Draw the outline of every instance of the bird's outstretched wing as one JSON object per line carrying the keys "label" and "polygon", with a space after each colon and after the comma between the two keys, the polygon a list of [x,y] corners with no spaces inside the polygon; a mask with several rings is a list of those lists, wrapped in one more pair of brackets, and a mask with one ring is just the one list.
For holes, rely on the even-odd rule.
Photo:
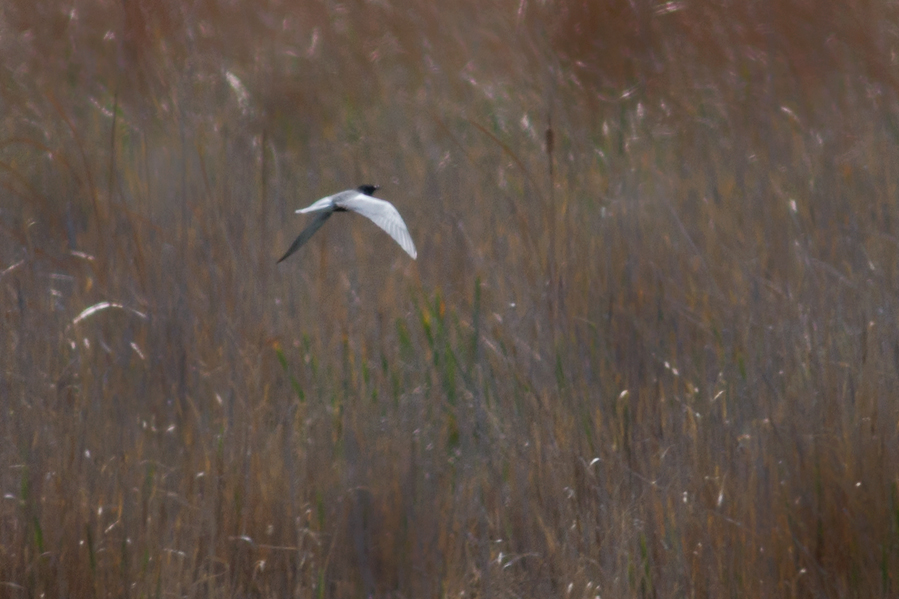
{"label": "bird's outstretched wing", "polygon": [[388,202],[361,193],[357,193],[347,198],[341,198],[336,201],[337,206],[360,214],[372,221],[390,235],[412,258],[416,260],[417,254],[414,244],[407,228],[401,216],[394,206]]}
{"label": "bird's outstretched wing", "polygon": [[299,249],[302,245],[306,243],[316,231],[322,227],[326,220],[330,218],[333,213],[333,210],[319,213],[312,221],[298,236],[286,252],[278,261],[279,264]]}

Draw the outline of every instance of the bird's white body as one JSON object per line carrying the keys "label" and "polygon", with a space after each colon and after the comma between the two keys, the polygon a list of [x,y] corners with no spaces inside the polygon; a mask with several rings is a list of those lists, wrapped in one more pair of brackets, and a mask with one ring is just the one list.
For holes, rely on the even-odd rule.
{"label": "bird's white body", "polygon": [[334,212],[345,211],[355,212],[369,219],[390,235],[414,260],[418,255],[408,230],[401,216],[394,206],[386,201],[371,196],[378,186],[364,185],[356,189],[343,191],[323,198],[305,208],[297,210],[296,213],[307,213],[318,212],[319,214],[297,238],[279,262],[285,259],[300,248],[324,223]]}

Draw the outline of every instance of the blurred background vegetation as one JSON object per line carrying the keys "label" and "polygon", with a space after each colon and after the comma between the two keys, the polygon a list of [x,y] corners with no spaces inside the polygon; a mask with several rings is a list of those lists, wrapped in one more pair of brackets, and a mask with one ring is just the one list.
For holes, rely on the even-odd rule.
{"label": "blurred background vegetation", "polygon": [[[884,1],[570,0],[346,0],[126,0],[6,0],[0,10],[0,587],[8,597],[891,597],[899,593],[899,262],[899,101],[896,77],[899,8]],[[306,222],[292,211],[328,193],[370,182],[402,212],[420,253],[414,263],[387,236],[359,217],[338,216],[288,262],[274,263]]]}

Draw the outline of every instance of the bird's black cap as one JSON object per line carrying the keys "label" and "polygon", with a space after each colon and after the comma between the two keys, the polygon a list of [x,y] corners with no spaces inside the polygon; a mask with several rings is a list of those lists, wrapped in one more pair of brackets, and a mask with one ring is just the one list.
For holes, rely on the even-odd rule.
{"label": "bird's black cap", "polygon": [[373,196],[375,192],[380,187],[377,185],[365,184],[358,187],[357,190],[362,193],[366,195]]}

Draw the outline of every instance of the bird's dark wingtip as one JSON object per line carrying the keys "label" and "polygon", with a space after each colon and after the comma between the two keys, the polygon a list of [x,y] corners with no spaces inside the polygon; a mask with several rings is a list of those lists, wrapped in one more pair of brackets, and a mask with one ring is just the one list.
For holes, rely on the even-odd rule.
{"label": "bird's dark wingtip", "polygon": [[285,260],[293,254],[298,249],[299,245],[296,241],[291,246],[280,259],[277,260],[276,264],[279,264]]}

